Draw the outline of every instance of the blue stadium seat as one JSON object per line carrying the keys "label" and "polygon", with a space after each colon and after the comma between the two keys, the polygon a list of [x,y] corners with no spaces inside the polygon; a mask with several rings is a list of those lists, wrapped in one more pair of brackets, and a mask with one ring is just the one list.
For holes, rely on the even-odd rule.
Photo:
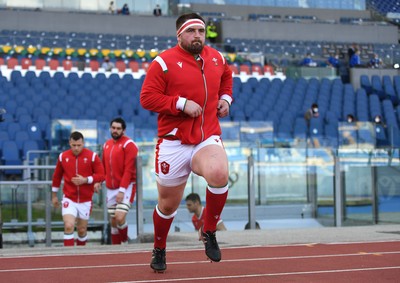
{"label": "blue stadium seat", "polygon": [[17,145],[18,150],[21,152],[22,152],[24,142],[31,139],[30,138],[28,132],[24,130],[20,130],[15,133],[15,141]]}
{"label": "blue stadium seat", "polygon": [[23,129],[27,129],[28,124],[32,123],[32,118],[30,114],[22,114],[17,120],[17,121],[20,125],[22,130]]}
{"label": "blue stadium seat", "polygon": [[391,76],[385,75],[382,78],[384,93],[385,91],[386,98],[389,98],[392,102],[395,106],[396,105],[399,103],[399,99],[396,93],[390,77]]}
{"label": "blue stadium seat", "polygon": [[377,94],[380,99],[383,100],[385,97],[385,92],[384,92],[382,84],[381,79],[378,75],[372,75],[371,79],[372,91],[373,93]]}
{"label": "blue stadium seat", "polygon": [[[33,152],[40,150],[39,146],[36,140],[28,140],[24,142],[22,152],[22,159],[29,162],[29,164],[33,164],[34,159],[41,157],[39,156],[41,155],[37,152]],[[29,157],[28,155],[29,153]]]}
{"label": "blue stadium seat", "polygon": [[[20,155],[16,142],[13,140],[8,140],[3,142],[2,147],[2,163],[5,165],[22,165],[22,161]],[[22,170],[20,169],[7,169],[3,171],[5,175],[18,175],[22,174]]]}
{"label": "blue stadium seat", "polygon": [[360,84],[363,89],[368,93],[366,94],[371,94],[372,92],[372,86],[369,78],[368,75],[361,75],[360,78]]}
{"label": "blue stadium seat", "polygon": [[0,157],[1,155],[2,145],[4,141],[5,141],[9,140],[9,136],[7,131],[3,130],[0,130]]}

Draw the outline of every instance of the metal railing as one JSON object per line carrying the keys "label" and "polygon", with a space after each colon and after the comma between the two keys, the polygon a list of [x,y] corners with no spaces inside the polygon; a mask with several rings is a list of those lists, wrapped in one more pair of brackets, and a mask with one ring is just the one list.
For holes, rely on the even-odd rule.
{"label": "metal railing", "polygon": [[[246,150],[237,164],[232,163],[230,168],[231,172],[237,171],[242,177],[241,181],[236,183],[234,190],[236,194],[242,190],[244,195],[235,196],[232,192],[230,201],[238,199],[247,199],[241,204],[248,209],[248,214],[242,214],[241,220],[248,220],[251,229],[256,228],[257,211],[261,206],[283,203],[300,203],[306,205],[309,210],[311,217],[326,225],[339,227],[349,225],[388,223],[399,223],[400,208],[400,180],[397,176],[400,169],[400,153],[398,149],[389,150],[367,149],[343,149],[335,151],[320,149],[308,149],[307,154],[305,149],[294,149],[290,152],[282,154],[285,149],[272,149],[261,159],[259,151],[263,149],[255,147],[250,150]],[[21,199],[27,206],[27,214],[26,221],[16,222],[10,221],[3,224],[5,228],[11,228],[17,226],[27,228],[29,246],[34,246],[33,227],[46,225],[46,246],[51,246],[51,234],[53,227],[62,227],[62,222],[52,221],[51,216],[50,180],[34,180],[30,178],[16,181],[0,181],[0,193],[6,191],[3,186],[11,186],[22,185],[26,186],[26,201]],[[137,158],[136,232],[139,241],[143,235],[145,216],[144,201],[151,201],[152,206],[156,200],[153,181],[149,187],[147,178],[151,175],[151,165],[142,162],[142,157]],[[49,186],[45,191],[45,220],[35,221],[32,216],[32,209],[35,202],[33,193],[35,188],[40,185]],[[36,170],[52,170],[55,166],[41,165],[24,165],[20,166],[0,166],[0,173],[9,169],[22,169],[28,177]],[[108,219],[106,206],[104,204],[100,209],[102,216],[88,223],[102,227],[104,236],[107,231]],[[280,154],[278,159],[265,159],[276,150]],[[191,184],[193,190],[204,185],[197,183],[197,178]],[[263,220],[271,216],[263,215]],[[0,208],[0,224],[1,220],[1,206]],[[232,149],[227,147],[228,152]],[[148,195],[151,190],[152,196]]]}
{"label": "metal railing", "polygon": [[[52,227],[63,227],[63,223],[59,221],[52,221],[51,212],[52,207],[51,198],[51,180],[32,180],[30,177],[34,170],[55,170],[55,165],[0,165],[0,173],[6,170],[23,170],[23,176],[29,176],[20,180],[0,180],[0,195],[1,193],[2,186],[26,186],[26,200],[27,210],[26,221],[21,221],[3,222],[2,211],[3,206],[0,197],[0,248],[3,248],[3,228],[27,228],[27,237],[29,246],[32,247],[35,245],[35,239],[33,231],[33,227],[45,227],[45,245],[50,247],[52,243]],[[136,208],[137,215],[136,219],[137,223],[137,234],[138,238],[143,232],[143,191],[141,179],[142,173],[142,162],[141,157],[137,157],[137,177],[138,177],[136,197],[137,209]],[[45,216],[44,221],[42,220],[33,221],[33,202],[32,193],[35,185],[44,185],[45,187],[39,189],[44,190]],[[108,223],[109,223],[106,203],[102,207],[102,220],[89,220],[89,226],[101,227],[102,233],[102,238],[104,242],[108,239]],[[102,189],[103,200],[106,198],[106,189]]]}

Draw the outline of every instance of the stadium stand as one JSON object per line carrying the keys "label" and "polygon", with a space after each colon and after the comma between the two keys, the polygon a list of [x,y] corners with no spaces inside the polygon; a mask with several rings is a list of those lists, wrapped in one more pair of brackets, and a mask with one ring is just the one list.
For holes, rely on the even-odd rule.
{"label": "stadium stand", "polygon": [[[360,87],[356,88],[338,78],[332,80],[316,78],[308,79],[287,77],[283,79],[276,76],[289,67],[297,64],[301,57],[308,52],[314,56],[320,67],[326,67],[326,59],[333,53],[341,53],[341,60],[345,63],[347,50],[353,42],[347,38],[342,39],[336,34],[330,39],[315,37],[302,33],[303,40],[290,33],[283,38],[254,37],[243,32],[234,34],[230,29],[240,30],[236,24],[251,25],[265,24],[273,29],[278,25],[286,27],[292,24],[318,30],[323,27],[328,31],[350,25],[357,29],[373,31],[374,37],[381,29],[393,34],[390,24],[375,21],[366,10],[350,10],[355,1],[312,1],[323,8],[344,10],[339,15],[319,9],[302,9],[242,7],[193,4],[192,8],[209,18],[219,18],[226,23],[226,35],[220,45],[216,45],[224,54],[229,62],[234,75],[234,103],[231,108],[231,116],[223,120],[229,122],[243,122],[270,121],[273,125],[274,139],[292,142],[309,137],[316,138],[322,146],[338,147],[342,143],[338,125],[351,113],[359,122],[371,122],[375,115],[381,115],[385,126],[376,131],[379,144],[390,145],[390,141],[397,141],[399,122],[400,76],[360,76]],[[6,120],[0,127],[2,149],[7,141],[16,141],[17,153],[3,161],[12,162],[25,160],[27,149],[48,149],[52,146],[51,123],[52,119],[95,119],[106,122],[118,114],[144,128],[155,127],[156,115],[140,108],[139,97],[140,87],[150,62],[164,49],[173,46],[176,40],[174,35],[163,34],[127,34],[122,28],[120,34],[86,31],[58,31],[13,29],[6,26],[0,32],[0,62],[3,70],[7,69],[7,77],[2,73],[0,87],[0,103],[7,109]],[[400,46],[396,42],[384,39],[377,41],[360,37],[364,61],[376,51],[388,66],[400,58]],[[314,101],[319,104],[320,118],[311,121],[309,128],[302,115]],[[100,71],[101,60],[107,54],[115,64],[115,69],[107,74]],[[246,57],[246,53],[262,54],[263,61],[255,61]],[[394,12],[384,5],[376,8],[386,13]],[[227,12],[206,10],[225,8]],[[25,140],[34,141],[25,145]],[[77,107],[74,101],[81,101]],[[293,2],[287,1],[286,6]]]}

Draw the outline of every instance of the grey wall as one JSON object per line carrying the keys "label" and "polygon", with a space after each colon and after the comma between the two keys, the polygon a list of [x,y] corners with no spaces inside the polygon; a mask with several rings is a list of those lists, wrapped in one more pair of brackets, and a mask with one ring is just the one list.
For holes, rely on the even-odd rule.
{"label": "grey wall", "polygon": [[[0,10],[0,29],[33,30],[58,31],[68,32],[73,31],[78,32],[107,33],[137,35],[156,35],[175,36],[175,17],[162,17],[156,18],[152,16],[129,16],[87,13],[42,12],[26,11]],[[300,40],[369,43],[384,43],[397,44],[398,34],[397,26],[372,26],[328,24],[276,22],[254,22],[227,20],[222,23],[224,37],[239,38],[273,39],[276,40]]]}
{"label": "grey wall", "polygon": [[325,20],[338,20],[342,17],[367,18],[370,18],[370,12],[365,10],[333,10],[335,9],[328,10],[324,9],[298,8],[268,7],[264,6],[252,6],[230,5],[221,5],[199,4],[191,4],[191,10],[199,12],[223,12],[225,16],[232,17],[242,17],[243,19],[247,19],[249,14],[264,14],[279,15],[283,16],[288,15],[316,16],[318,19]]}
{"label": "grey wall", "polygon": [[296,40],[317,41],[340,42],[375,43],[383,43],[398,44],[398,31],[396,26],[368,26],[350,25],[328,24],[306,23],[270,22],[252,22],[230,21],[223,21],[223,31],[224,37],[243,38],[269,39],[282,40]]}
{"label": "grey wall", "polygon": [[152,35],[165,35],[170,36],[175,35],[175,18],[163,17],[156,18],[152,16],[131,16],[88,13],[65,12],[25,11],[14,11],[0,10],[0,29],[33,30],[58,31],[71,32],[69,31],[100,33]]}
{"label": "grey wall", "polygon": [[355,90],[356,89],[360,88],[360,76],[363,75],[367,75],[371,81],[372,76],[375,75],[379,75],[377,76],[382,77],[385,75],[392,77],[400,75],[400,71],[395,69],[381,69],[361,68],[351,68],[350,71],[350,80]]}

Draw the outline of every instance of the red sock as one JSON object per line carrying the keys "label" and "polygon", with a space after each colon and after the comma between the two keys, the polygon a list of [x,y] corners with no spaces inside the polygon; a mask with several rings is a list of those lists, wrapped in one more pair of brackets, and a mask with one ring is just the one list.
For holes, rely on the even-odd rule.
{"label": "red sock", "polygon": [[154,233],[154,247],[156,248],[165,249],[166,247],[166,242],[169,230],[173,220],[177,212],[176,211],[170,215],[165,215],[160,212],[158,208],[158,206],[157,205],[153,213]]}
{"label": "red sock", "polygon": [[128,240],[128,226],[126,221],[123,225],[119,226],[118,224],[117,228],[118,226],[119,237],[120,235],[120,241],[123,242],[127,242]]}
{"label": "red sock", "polygon": [[206,203],[204,211],[204,224],[203,231],[216,231],[216,226],[220,218],[220,214],[221,214],[225,204],[228,194],[228,185],[224,186],[226,187],[220,188],[213,188],[208,185],[206,192]]}
{"label": "red sock", "polygon": [[113,227],[111,227],[111,241],[112,245],[117,245],[121,244],[121,240],[119,232],[117,228]]}
{"label": "red sock", "polygon": [[76,240],[77,246],[85,246],[87,241],[87,235],[83,236],[85,237],[79,237],[78,235],[78,238]]}
{"label": "red sock", "polygon": [[78,239],[76,240],[77,246],[85,246],[87,241],[82,241]]}
{"label": "red sock", "polygon": [[64,234],[64,246],[74,246],[74,234]]}

